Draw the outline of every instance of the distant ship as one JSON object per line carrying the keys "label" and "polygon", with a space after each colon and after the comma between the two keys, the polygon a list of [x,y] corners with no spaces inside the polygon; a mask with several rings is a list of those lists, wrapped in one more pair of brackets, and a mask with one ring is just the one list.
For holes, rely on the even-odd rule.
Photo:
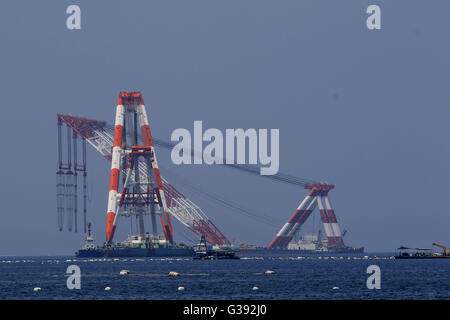
{"label": "distant ship", "polygon": [[194,252],[193,249],[182,243],[175,245],[170,244],[167,240],[147,234],[143,237],[139,235],[129,235],[125,241],[112,244],[99,246],[94,244],[94,240],[91,234],[90,225],[88,223],[88,235],[82,248],[74,254],[78,257],[182,257],[193,256]]}
{"label": "distant ship", "polygon": [[[433,242],[432,245],[439,247],[443,250],[441,253],[436,252],[432,252],[434,249],[424,248],[414,248],[414,249],[403,246],[400,247],[396,250],[399,250],[399,253],[395,255],[395,259],[450,259],[450,253],[445,246],[438,244]],[[413,250],[413,252],[410,251]]]}

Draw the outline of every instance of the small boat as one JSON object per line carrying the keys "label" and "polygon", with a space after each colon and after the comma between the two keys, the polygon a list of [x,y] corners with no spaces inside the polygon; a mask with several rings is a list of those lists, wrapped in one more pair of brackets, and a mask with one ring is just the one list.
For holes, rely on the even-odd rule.
{"label": "small boat", "polygon": [[207,243],[204,236],[202,235],[199,243],[193,247],[194,252],[193,259],[202,260],[207,260],[230,259],[240,259],[236,254],[233,248],[229,247],[212,247],[209,245]]}

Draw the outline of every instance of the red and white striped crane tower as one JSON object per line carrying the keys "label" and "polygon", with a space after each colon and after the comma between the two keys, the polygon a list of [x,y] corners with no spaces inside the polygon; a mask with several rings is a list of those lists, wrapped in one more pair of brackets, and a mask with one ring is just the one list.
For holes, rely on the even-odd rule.
{"label": "red and white striped crane tower", "polygon": [[[143,215],[151,214],[154,235],[156,230],[155,214],[159,214],[165,239],[171,243],[173,242],[173,233],[164,191],[148,120],[141,92],[120,92],[116,107],[115,130],[111,161],[111,169],[106,226],[106,242],[111,244],[121,211],[126,215],[134,214],[138,217],[140,234],[143,238],[145,235]],[[119,194],[119,181],[121,170],[121,166],[127,170],[124,176],[122,189]],[[146,167],[147,177],[141,177],[139,169],[139,162]],[[142,142],[138,138],[138,130],[141,130]],[[127,136],[132,136],[131,141],[127,142]]]}
{"label": "red and white striped crane tower", "polygon": [[[107,240],[112,238],[119,214],[128,217],[134,215],[138,218],[139,233],[143,233],[142,213],[151,215],[152,221],[152,235],[156,234],[155,214],[161,216],[161,220],[166,239],[173,239],[173,232],[169,223],[163,222],[163,216],[170,222],[165,213],[166,211],[199,237],[204,235],[209,244],[228,247],[231,243],[199,206],[192,201],[160,175],[167,211],[161,209],[159,204],[163,203],[160,192],[155,191],[161,189],[155,178],[154,170],[148,158],[154,151],[153,143],[155,139],[152,138],[152,147],[145,146],[144,135],[150,135],[150,129],[147,130],[148,122],[143,119],[144,127],[138,128],[137,124],[138,116],[134,122],[135,113],[127,116],[124,112],[125,116],[122,127],[122,145],[116,137],[116,126],[112,126],[103,121],[70,115],[58,114],[58,150],[61,155],[64,148],[61,136],[61,128],[63,124],[67,126],[67,137],[69,148],[72,143],[71,139],[75,135],[80,136],[83,142],[83,150],[84,168],[86,168],[86,161],[85,148],[86,142],[105,158],[110,161],[112,169],[117,169],[117,159],[115,165],[112,162],[114,147],[117,143],[116,151],[120,145],[120,170],[122,174],[122,184],[127,186],[121,194],[115,181],[120,182],[115,175],[120,173],[116,170],[110,170],[114,174],[110,182],[110,194],[117,203],[112,202],[108,205]],[[59,169],[57,173],[57,203],[58,221],[64,217],[64,211],[69,212],[74,205],[73,189],[66,189],[64,170],[68,170],[68,165],[59,160]],[[137,103],[137,97],[130,99],[124,95],[120,102],[129,109],[145,110],[145,106],[140,109],[138,103],[130,108],[130,102]],[[84,194],[84,203],[86,203],[86,178],[83,185]],[[144,145],[132,147],[135,140],[140,141]],[[147,188],[149,180],[153,188]],[[149,213],[142,209],[151,209]],[[154,192],[153,200],[150,191]],[[142,96],[139,103],[143,103]],[[118,118],[120,124],[123,120]],[[84,223],[86,227],[86,217]]]}
{"label": "red and white striped crane tower", "polygon": [[289,219],[268,246],[269,249],[287,249],[288,245],[317,206],[319,209],[321,219],[328,242],[328,248],[345,247],[343,239],[334,211],[331,206],[328,196],[329,191],[333,189],[335,185],[324,183],[317,183],[313,184],[306,184],[304,188],[310,190],[309,192]]}

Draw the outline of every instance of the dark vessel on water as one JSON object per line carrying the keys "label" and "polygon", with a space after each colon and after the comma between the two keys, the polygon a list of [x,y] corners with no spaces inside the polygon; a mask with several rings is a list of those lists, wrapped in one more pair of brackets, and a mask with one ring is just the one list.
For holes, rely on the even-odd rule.
{"label": "dark vessel on water", "polygon": [[194,252],[193,259],[204,260],[232,259],[239,259],[234,250],[230,247],[218,247],[216,248],[209,245],[207,243],[204,236],[201,236],[200,242],[193,247]]}

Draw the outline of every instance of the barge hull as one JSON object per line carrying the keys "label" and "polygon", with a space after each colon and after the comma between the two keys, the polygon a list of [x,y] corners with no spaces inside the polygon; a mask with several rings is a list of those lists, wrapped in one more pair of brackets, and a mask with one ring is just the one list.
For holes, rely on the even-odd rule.
{"label": "barge hull", "polygon": [[121,249],[113,248],[97,248],[95,249],[80,249],[76,254],[77,257],[189,257],[193,256],[193,250],[189,248],[119,248]]}

